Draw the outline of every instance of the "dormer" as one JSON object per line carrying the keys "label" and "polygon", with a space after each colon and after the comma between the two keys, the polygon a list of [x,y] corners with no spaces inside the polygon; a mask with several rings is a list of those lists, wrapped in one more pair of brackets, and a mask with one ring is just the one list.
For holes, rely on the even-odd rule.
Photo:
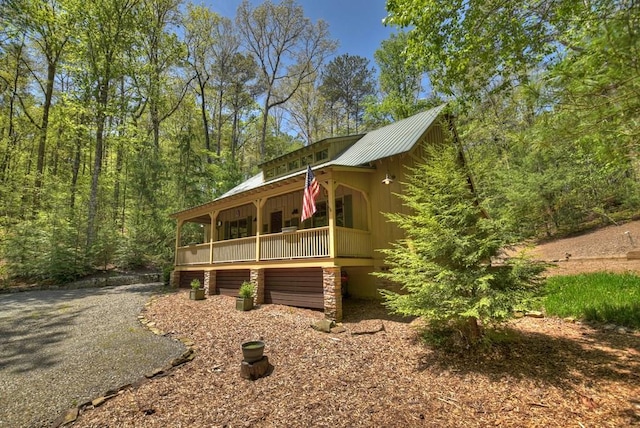
{"label": "dormer", "polygon": [[349,136],[327,138],[302,148],[265,162],[260,165],[264,176],[264,180],[267,181],[289,174],[304,170],[308,165],[313,166],[322,164],[333,160],[357,141],[365,135],[363,134],[358,134]]}

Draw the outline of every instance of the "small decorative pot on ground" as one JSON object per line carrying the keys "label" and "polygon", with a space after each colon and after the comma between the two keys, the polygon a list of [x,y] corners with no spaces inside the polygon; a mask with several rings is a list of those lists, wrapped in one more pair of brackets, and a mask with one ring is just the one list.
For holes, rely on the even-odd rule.
{"label": "small decorative pot on ground", "polygon": [[264,341],[249,341],[242,344],[243,359],[248,363],[256,362],[262,359],[265,345]]}
{"label": "small decorative pot on ground", "polygon": [[203,289],[192,289],[190,292],[190,299],[193,300],[201,300],[205,299],[205,290]]}
{"label": "small decorative pot on ground", "polygon": [[204,288],[200,288],[200,282],[198,279],[194,279],[191,283],[190,299],[193,300],[203,300],[205,297],[205,290]]}
{"label": "small decorative pot on ground", "polygon": [[237,297],[236,300],[236,309],[242,311],[247,311],[252,309],[253,307],[253,298],[251,297],[252,298]]}

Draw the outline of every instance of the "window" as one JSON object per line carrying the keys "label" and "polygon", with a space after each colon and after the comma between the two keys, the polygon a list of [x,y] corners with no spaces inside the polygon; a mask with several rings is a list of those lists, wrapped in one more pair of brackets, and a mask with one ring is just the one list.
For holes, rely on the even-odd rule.
{"label": "window", "polygon": [[310,165],[314,163],[313,158],[313,154],[308,155],[304,156],[303,156],[301,160],[303,166]]}
{"label": "window", "polygon": [[275,171],[273,168],[265,171],[265,178],[268,179],[273,178],[275,175]]}
{"label": "window", "polygon": [[276,175],[282,175],[286,173],[287,171],[287,165],[285,164],[281,164],[276,167]]}
{"label": "window", "polygon": [[316,210],[315,214],[311,217],[313,227],[320,227],[327,226],[328,224],[327,206],[326,202],[316,202]]}
{"label": "window", "polygon": [[289,171],[292,171],[298,169],[300,166],[300,161],[299,159],[295,159],[295,160],[289,162],[288,167]]}
{"label": "window", "polygon": [[232,221],[226,221],[224,225],[224,239],[233,239],[245,237],[252,235],[252,218],[250,215],[249,217],[236,220]]}
{"label": "window", "polygon": [[324,149],[315,153],[315,161],[318,162],[319,162],[328,158],[328,149]]}
{"label": "window", "polygon": [[335,202],[336,204],[336,226],[344,227],[353,228],[353,220],[352,199],[352,195],[346,195],[341,198],[337,198]]}

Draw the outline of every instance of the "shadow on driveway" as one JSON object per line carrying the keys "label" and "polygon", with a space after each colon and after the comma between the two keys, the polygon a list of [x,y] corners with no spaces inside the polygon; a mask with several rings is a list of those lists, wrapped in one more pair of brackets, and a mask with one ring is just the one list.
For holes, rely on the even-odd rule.
{"label": "shadow on driveway", "polygon": [[46,290],[0,295],[0,426],[47,426],[67,409],[93,399],[107,391],[137,381],[149,372],[181,354],[185,349],[182,344],[165,337],[156,336],[140,324],[137,317],[151,295],[161,289],[160,284],[135,284],[124,286],[69,290]]}

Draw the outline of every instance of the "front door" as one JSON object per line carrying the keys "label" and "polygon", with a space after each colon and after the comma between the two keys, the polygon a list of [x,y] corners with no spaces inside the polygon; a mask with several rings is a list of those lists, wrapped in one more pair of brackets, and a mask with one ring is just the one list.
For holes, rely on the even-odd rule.
{"label": "front door", "polygon": [[270,221],[271,233],[277,233],[282,231],[282,211],[278,211],[276,212],[272,212],[270,216]]}

